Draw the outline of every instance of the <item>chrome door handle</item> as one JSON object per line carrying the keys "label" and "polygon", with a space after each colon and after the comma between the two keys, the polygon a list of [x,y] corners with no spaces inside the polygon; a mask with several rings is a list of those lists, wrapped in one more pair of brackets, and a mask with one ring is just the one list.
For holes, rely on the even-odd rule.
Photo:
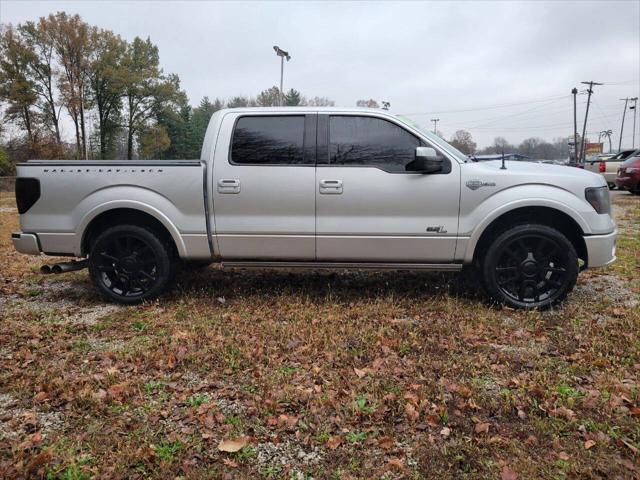
{"label": "chrome door handle", "polygon": [[340,180],[321,180],[319,186],[319,192],[322,194],[343,194],[343,182]]}
{"label": "chrome door handle", "polygon": [[219,179],[217,182],[217,189],[218,193],[227,194],[236,194],[240,193],[240,181],[237,179]]}

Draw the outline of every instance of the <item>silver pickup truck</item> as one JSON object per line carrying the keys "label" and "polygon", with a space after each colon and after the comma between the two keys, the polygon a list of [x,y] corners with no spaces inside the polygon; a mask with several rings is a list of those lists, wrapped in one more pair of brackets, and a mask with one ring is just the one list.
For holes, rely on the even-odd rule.
{"label": "silver pickup truck", "polygon": [[133,303],[156,297],[170,285],[179,262],[220,263],[225,267],[421,269],[454,271],[473,266],[491,300],[517,308],[546,308],[562,300],[573,288],[580,268],[605,266],[615,260],[616,229],[611,217],[608,189],[602,176],[562,166],[506,161],[474,162],[438,137],[406,119],[380,110],[294,107],[220,110],[211,117],[199,160],[169,161],[30,161],[17,166],[16,196],[22,232],[12,234],[15,248],[22,253],[80,257],[83,261],[53,265],[54,272],[87,266],[99,293],[120,303]]}

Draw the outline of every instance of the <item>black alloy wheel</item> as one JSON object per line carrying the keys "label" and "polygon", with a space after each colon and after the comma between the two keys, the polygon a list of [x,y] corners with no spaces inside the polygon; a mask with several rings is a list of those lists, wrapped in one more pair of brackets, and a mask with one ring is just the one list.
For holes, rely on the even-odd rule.
{"label": "black alloy wheel", "polygon": [[563,300],[574,287],[578,273],[578,258],[574,247],[562,233],[550,227],[542,225],[520,225],[505,232],[498,236],[488,249],[483,266],[483,278],[485,287],[492,298],[499,302],[515,308],[536,309],[547,308]]}
{"label": "black alloy wheel", "polygon": [[122,225],[108,228],[97,237],[90,252],[89,261],[90,273],[94,283],[100,292],[107,297],[120,303],[131,304],[154,298],[161,294],[171,282],[175,268],[170,245],[152,230],[144,227],[129,225]]}

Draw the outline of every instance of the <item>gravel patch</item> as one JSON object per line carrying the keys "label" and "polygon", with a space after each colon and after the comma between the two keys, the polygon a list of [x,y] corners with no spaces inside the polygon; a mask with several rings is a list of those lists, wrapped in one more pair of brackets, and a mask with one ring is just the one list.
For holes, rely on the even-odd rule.
{"label": "gravel patch", "polygon": [[11,395],[0,393],[0,440],[16,440],[29,433],[40,431],[43,438],[63,425],[64,418],[62,412],[48,411],[44,411],[37,409],[32,410],[23,408],[20,404],[21,402]]}
{"label": "gravel patch", "polygon": [[93,297],[93,293],[89,287],[85,285],[68,281],[56,281],[46,280],[42,283],[30,284],[25,291],[24,295],[11,295],[0,298],[0,307],[11,313],[20,313],[26,310],[36,313],[42,318],[52,321],[62,321],[68,323],[90,325],[94,325],[102,318],[126,307],[103,303],[93,304],[87,304],[87,300]]}
{"label": "gravel patch", "polygon": [[[319,464],[324,459],[324,454],[320,447],[305,448],[291,441],[286,441],[281,443],[260,443],[253,446],[256,452],[256,460],[258,465],[262,468],[270,466],[288,466],[294,469],[294,476],[300,474],[307,467]],[[304,476],[301,478],[309,478]]]}
{"label": "gravel patch", "polygon": [[640,301],[635,294],[623,280],[613,275],[606,274],[586,278],[578,283],[569,297],[569,301],[579,303],[587,303],[597,299],[607,298],[614,305],[623,306],[633,308],[639,305]]}

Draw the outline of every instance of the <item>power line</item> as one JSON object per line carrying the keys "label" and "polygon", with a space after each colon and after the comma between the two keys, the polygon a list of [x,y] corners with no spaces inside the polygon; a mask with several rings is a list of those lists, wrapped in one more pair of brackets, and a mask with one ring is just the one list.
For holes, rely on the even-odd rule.
{"label": "power line", "polygon": [[437,114],[450,113],[461,113],[473,111],[489,110],[491,109],[506,108],[512,106],[524,105],[529,104],[545,102],[555,99],[568,98],[568,95],[563,95],[559,96],[555,96],[543,98],[535,100],[520,102],[491,105],[482,107],[475,107],[467,109],[452,110],[442,111],[420,112],[400,113],[400,115],[411,116],[416,116]]}
{"label": "power line", "polygon": [[585,135],[588,117],[591,96],[593,93],[593,87],[596,85],[602,85],[602,83],[591,81],[580,82],[583,84],[589,85],[588,92],[587,106],[586,108],[583,129],[581,144],[581,148],[582,162],[584,162],[585,156],[584,145],[585,147]]}

